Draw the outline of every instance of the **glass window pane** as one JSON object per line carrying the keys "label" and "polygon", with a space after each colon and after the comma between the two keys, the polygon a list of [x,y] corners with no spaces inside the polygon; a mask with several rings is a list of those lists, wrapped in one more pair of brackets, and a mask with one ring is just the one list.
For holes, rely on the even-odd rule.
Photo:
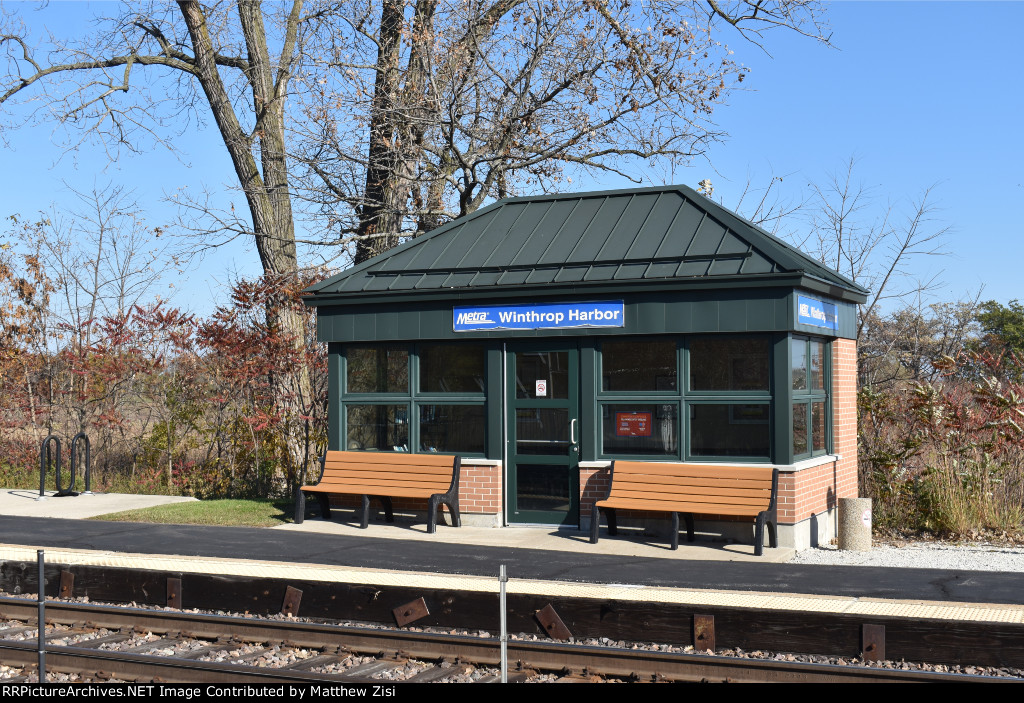
{"label": "glass window pane", "polygon": [[734,456],[767,457],[770,452],[770,413],[768,404],[690,404],[690,454],[696,456]]}
{"label": "glass window pane", "polygon": [[700,391],[768,391],[770,375],[770,341],[767,337],[749,338],[721,337],[697,337],[689,341],[690,389]]}
{"label": "glass window pane", "polygon": [[516,469],[516,508],[522,510],[568,511],[571,504],[569,495],[570,479],[566,466],[556,465],[530,464],[518,463]]}
{"label": "glass window pane", "polygon": [[347,429],[347,450],[395,451],[408,451],[408,407],[404,405],[346,405]]}
{"label": "glass window pane", "polygon": [[807,403],[796,403],[792,405],[793,445],[792,445],[794,457],[796,456],[808,453],[807,420]]}
{"label": "glass window pane", "polygon": [[516,453],[534,455],[552,455],[567,456],[570,448],[570,430],[569,411],[565,408],[518,408],[516,412]]}
{"label": "glass window pane", "polygon": [[625,403],[621,404],[602,404],[602,452],[606,455],[612,454],[673,455],[677,453],[679,428],[678,407],[675,403],[656,404],[640,403]]}
{"label": "glass window pane", "polygon": [[824,343],[812,340],[810,343],[810,356],[811,388],[814,390],[824,390],[825,386],[824,371]]}
{"label": "glass window pane", "polygon": [[806,350],[807,346],[806,340],[800,339],[791,339],[791,345],[792,367],[791,371],[792,387],[795,390],[807,390],[807,354]]}
{"label": "glass window pane", "polygon": [[545,398],[564,399],[568,398],[569,377],[569,352],[516,352],[515,357],[516,383],[516,398]]}
{"label": "glass window pane", "polygon": [[812,415],[812,451],[818,451],[825,450],[826,446],[826,414],[825,409],[827,405],[823,402],[814,402],[811,407]]}
{"label": "glass window pane", "polygon": [[406,348],[395,345],[373,345],[375,346],[348,347],[346,351],[347,369],[347,393],[408,393],[408,352]]}
{"label": "glass window pane", "polygon": [[485,350],[482,346],[457,344],[422,344],[419,351],[420,391],[426,393],[483,393],[485,389]]}
{"label": "glass window pane", "polygon": [[603,342],[601,346],[602,391],[675,391],[677,387],[676,343],[672,341],[634,340]]}
{"label": "glass window pane", "polygon": [[459,453],[485,453],[485,409],[483,405],[471,406],[443,405],[421,405],[419,409],[420,420],[419,431],[421,452]]}

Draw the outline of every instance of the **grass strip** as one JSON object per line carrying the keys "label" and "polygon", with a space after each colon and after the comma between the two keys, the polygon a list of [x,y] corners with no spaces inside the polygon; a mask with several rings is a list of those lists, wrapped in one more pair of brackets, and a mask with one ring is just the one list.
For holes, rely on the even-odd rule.
{"label": "grass strip", "polygon": [[289,501],[220,499],[216,500],[190,501],[106,514],[87,519],[104,521],[202,525],[270,527],[292,522],[293,503]]}

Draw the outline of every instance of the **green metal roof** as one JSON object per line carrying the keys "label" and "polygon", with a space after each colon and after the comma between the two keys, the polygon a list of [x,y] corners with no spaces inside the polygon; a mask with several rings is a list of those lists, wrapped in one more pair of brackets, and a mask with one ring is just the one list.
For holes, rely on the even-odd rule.
{"label": "green metal roof", "polygon": [[589,285],[605,288],[619,284],[685,282],[790,277],[798,273],[832,289],[835,296],[861,302],[868,291],[741,217],[683,185],[651,188],[504,199],[307,288],[310,305],[385,293],[463,292],[569,284],[579,291]]}

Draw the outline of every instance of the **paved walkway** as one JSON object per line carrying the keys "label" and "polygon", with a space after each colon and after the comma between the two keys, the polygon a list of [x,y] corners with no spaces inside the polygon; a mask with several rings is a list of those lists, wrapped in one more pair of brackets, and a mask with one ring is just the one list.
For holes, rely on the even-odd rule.
{"label": "paved walkway", "polygon": [[96,493],[56,498],[54,491],[45,491],[46,498],[39,500],[38,490],[18,489],[0,489],[0,515],[81,519],[118,512],[180,502],[196,501],[198,499],[187,497]]}

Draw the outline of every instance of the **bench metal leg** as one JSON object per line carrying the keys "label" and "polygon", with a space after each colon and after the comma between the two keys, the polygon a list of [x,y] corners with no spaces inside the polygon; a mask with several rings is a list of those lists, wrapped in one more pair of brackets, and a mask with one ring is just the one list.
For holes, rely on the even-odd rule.
{"label": "bench metal leg", "polygon": [[370,498],[367,494],[362,496],[361,519],[360,529],[367,529],[368,527],[370,504]]}
{"label": "bench metal leg", "polygon": [[435,533],[440,505],[440,495],[433,495],[428,499],[427,524],[427,533],[431,534]]}
{"label": "bench metal leg", "polygon": [[679,512],[671,512],[671,519],[672,523],[671,532],[671,550],[678,550],[679,538]]}
{"label": "bench metal leg", "polygon": [[294,524],[301,524],[304,522],[305,510],[305,495],[302,490],[297,490],[294,509]]}
{"label": "bench metal leg", "polygon": [[772,548],[778,548],[777,531],[776,523],[772,520],[768,520],[766,523],[768,528],[769,538],[769,546]]}
{"label": "bench metal leg", "polygon": [[694,527],[694,521],[692,513],[684,513],[684,518],[687,530],[687,538],[688,542],[695,542]]}
{"label": "bench metal leg", "polygon": [[457,527],[461,527],[461,519],[459,502],[457,496],[453,499],[443,501],[447,506],[451,515],[452,526]]}
{"label": "bench metal leg", "polygon": [[599,539],[600,508],[598,508],[596,502],[592,505],[591,514],[590,539],[590,543],[594,544],[598,543]]}
{"label": "bench metal leg", "polygon": [[394,523],[393,506],[391,498],[387,496],[380,496],[379,499],[381,500],[385,513],[385,518],[387,523]]}
{"label": "bench metal leg", "polygon": [[607,517],[608,527],[608,533],[611,537],[617,535],[617,520],[616,509],[610,508],[604,508]]}
{"label": "bench metal leg", "polygon": [[321,518],[325,520],[331,520],[330,499],[329,494],[321,493],[317,493],[317,497],[321,512]]}
{"label": "bench metal leg", "polygon": [[[428,501],[428,533],[433,533],[435,532],[441,506],[447,506],[451,517],[452,526],[457,527],[461,527],[461,518],[459,510],[459,504],[457,499],[451,499],[448,494],[435,494],[430,497]],[[440,518],[443,524],[444,522],[443,513]]]}
{"label": "bench metal leg", "polygon": [[755,525],[754,548],[754,556],[762,556],[763,552],[763,545],[765,522],[765,517],[764,513],[760,513],[756,519]]}

